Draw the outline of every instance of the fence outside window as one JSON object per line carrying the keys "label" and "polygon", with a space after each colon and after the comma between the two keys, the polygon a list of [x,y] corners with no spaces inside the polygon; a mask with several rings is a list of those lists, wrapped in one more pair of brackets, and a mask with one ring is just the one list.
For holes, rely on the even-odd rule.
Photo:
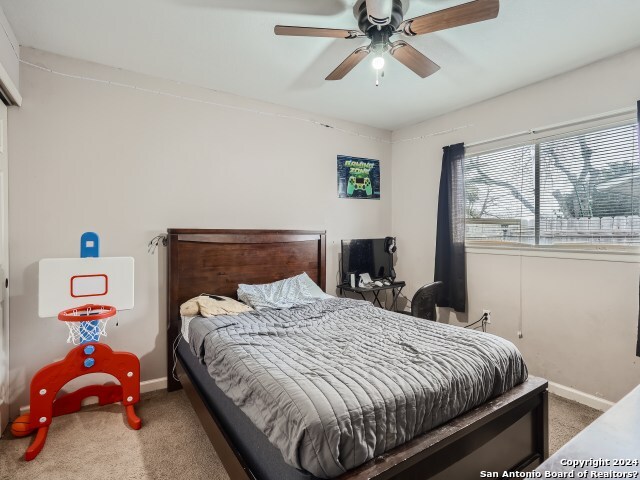
{"label": "fence outside window", "polygon": [[638,125],[634,123],[613,128],[467,157],[465,163],[466,217],[466,236],[468,240],[492,242],[508,242],[533,245],[604,244],[640,245],[640,162],[638,156]]}

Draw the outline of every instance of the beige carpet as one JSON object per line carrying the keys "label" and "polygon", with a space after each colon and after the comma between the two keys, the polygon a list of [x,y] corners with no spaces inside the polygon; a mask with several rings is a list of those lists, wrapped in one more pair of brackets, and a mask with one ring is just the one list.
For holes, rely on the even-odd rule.
{"label": "beige carpet", "polygon": [[549,444],[550,454],[554,453],[578,433],[600,416],[602,412],[583,405],[552,394],[549,394]]}
{"label": "beige carpet", "polygon": [[[120,479],[124,480],[145,479],[203,479],[220,480],[228,478],[183,391],[173,393],[159,392],[144,396],[136,411],[143,420],[143,428],[138,431],[131,430],[124,419],[121,406],[89,407],[75,414],[56,418],[51,427],[45,448],[34,461],[25,462],[22,456],[32,437],[14,439],[7,431],[0,440],[0,480],[38,479],[57,480],[78,479],[95,480]],[[555,451],[599,416],[600,412],[576,403],[550,395],[550,451]]]}

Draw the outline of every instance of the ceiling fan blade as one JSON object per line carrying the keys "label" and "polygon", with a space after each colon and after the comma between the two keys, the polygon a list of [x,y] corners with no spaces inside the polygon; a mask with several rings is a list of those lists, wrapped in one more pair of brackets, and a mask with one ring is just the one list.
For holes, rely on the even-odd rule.
{"label": "ceiling fan blade", "polygon": [[390,52],[392,56],[421,77],[425,78],[438,71],[440,67],[413,47],[404,41],[400,40],[391,44]]}
{"label": "ceiling fan blade", "polygon": [[363,35],[359,31],[355,30],[320,28],[309,27],[289,26],[283,26],[279,25],[274,28],[275,35],[295,36],[314,37],[341,38],[350,39]]}
{"label": "ceiling fan blade", "polygon": [[399,29],[408,36],[420,35],[460,26],[496,18],[499,12],[499,0],[475,0],[470,2],[435,12],[411,19],[406,20],[400,25]]}
{"label": "ceiling fan blade", "polygon": [[326,80],[339,80],[343,78],[369,54],[369,46],[364,46],[357,49],[338,66],[330,75],[326,77]]}

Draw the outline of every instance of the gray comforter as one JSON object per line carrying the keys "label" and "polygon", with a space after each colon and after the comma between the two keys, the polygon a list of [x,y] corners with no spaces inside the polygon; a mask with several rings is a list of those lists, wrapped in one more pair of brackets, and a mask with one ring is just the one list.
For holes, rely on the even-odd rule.
{"label": "gray comforter", "polygon": [[335,477],[463,413],[527,379],[527,369],[517,348],[510,342],[492,335],[385,311],[363,301],[334,298],[298,308],[247,312],[236,316],[200,317],[190,321],[189,332],[191,349],[206,365],[217,385],[234,401],[281,452],[286,462],[322,478]]}

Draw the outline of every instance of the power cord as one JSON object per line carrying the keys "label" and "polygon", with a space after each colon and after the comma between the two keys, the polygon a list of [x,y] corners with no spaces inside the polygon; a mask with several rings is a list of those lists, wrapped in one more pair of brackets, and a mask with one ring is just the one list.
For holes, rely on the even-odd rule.
{"label": "power cord", "polygon": [[470,328],[479,323],[481,323],[481,325],[473,328],[475,330],[479,328],[481,328],[483,332],[486,332],[486,328],[488,321],[488,317],[487,313],[483,313],[483,315],[476,321],[471,324],[464,327],[465,328]]}
{"label": "power cord", "polygon": [[168,239],[166,234],[161,234],[156,236],[149,242],[148,247],[148,253],[152,255],[153,255],[159,246],[161,244],[166,247]]}
{"label": "power cord", "polygon": [[178,345],[180,341],[181,334],[177,335],[173,343],[173,359],[172,376],[175,381],[179,381],[179,377],[178,379],[176,372],[177,364],[177,351]]}
{"label": "power cord", "polygon": [[410,306],[411,304],[411,300],[407,297],[401,292],[400,291],[399,296],[405,299],[406,300],[408,305]]}

